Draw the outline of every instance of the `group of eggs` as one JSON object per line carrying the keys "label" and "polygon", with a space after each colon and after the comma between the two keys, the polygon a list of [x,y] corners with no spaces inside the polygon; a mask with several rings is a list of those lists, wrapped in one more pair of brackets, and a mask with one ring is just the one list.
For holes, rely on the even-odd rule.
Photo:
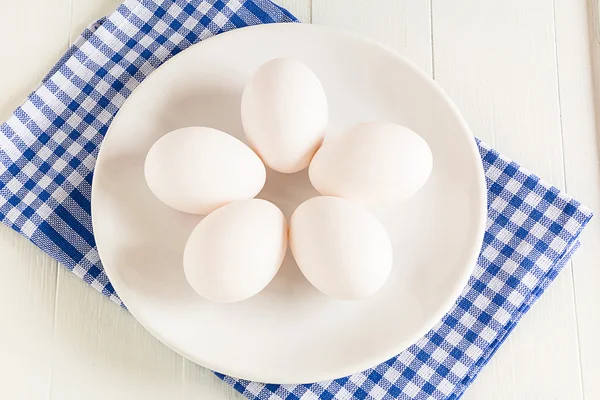
{"label": "group of eggs", "polygon": [[[358,299],[374,294],[383,286],[392,268],[392,245],[384,226],[366,209],[371,206],[389,205],[410,197],[424,185],[432,171],[432,154],[425,140],[408,128],[392,123],[374,122],[358,124],[341,134],[325,137],[329,116],[327,99],[322,84],[312,70],[298,61],[286,58],[269,60],[256,71],[244,90],[241,103],[242,124],[250,147],[227,133],[209,127],[191,127],[175,130],[161,137],[151,148],[146,157],[144,170],[147,184],[156,197],[167,205],[181,212],[206,215],[188,237],[183,256],[184,273],[189,283],[198,294],[212,301],[230,303],[250,298],[265,288],[278,272],[289,244],[294,258],[307,280],[321,292],[339,299]],[[280,209],[268,201],[254,198],[262,189],[266,180],[265,164],[273,170],[283,173],[294,173],[309,167],[309,181],[322,196],[311,198],[296,208],[288,224]]]}

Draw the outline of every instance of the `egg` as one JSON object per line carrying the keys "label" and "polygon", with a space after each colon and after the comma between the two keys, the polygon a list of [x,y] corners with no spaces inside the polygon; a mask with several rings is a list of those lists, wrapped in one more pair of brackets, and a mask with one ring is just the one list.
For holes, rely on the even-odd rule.
{"label": "egg", "polygon": [[264,186],[266,178],[266,169],[258,156],[246,145],[236,138],[219,130],[206,127],[188,127],[168,133],[155,142],[146,156],[144,168],[145,177],[149,188],[156,197],[167,205],[182,212],[194,214],[206,214],[224,205],[237,200],[254,198]]}
{"label": "egg", "polygon": [[431,150],[425,140],[415,132],[403,126],[385,122],[370,122],[356,125],[339,135],[328,138],[312,159],[309,169],[309,179],[316,190],[322,195],[339,196],[366,206],[379,205],[389,205],[414,195],[426,182],[431,174],[433,163]]}
{"label": "egg", "polygon": [[244,89],[241,102],[241,116],[244,129],[250,145],[259,155],[267,166],[278,172],[292,173],[305,169],[322,142],[325,135],[328,122],[328,104],[323,86],[315,74],[304,64],[289,58],[277,58],[264,63],[255,73]]}
{"label": "egg", "polygon": [[278,271],[283,260],[287,246],[287,224],[283,213],[272,203],[259,199],[252,199],[233,202],[216,210],[204,218],[191,233],[184,249],[183,262],[185,275],[190,285],[198,294],[211,301],[227,303],[245,300],[255,295],[268,285]]}
{"label": "egg", "polygon": [[392,267],[392,245],[385,229],[375,217],[359,205],[338,197],[319,196],[305,201],[294,212],[290,221],[290,248],[299,268],[310,283],[323,293],[336,298],[348,300],[358,299],[373,295],[385,284]]}

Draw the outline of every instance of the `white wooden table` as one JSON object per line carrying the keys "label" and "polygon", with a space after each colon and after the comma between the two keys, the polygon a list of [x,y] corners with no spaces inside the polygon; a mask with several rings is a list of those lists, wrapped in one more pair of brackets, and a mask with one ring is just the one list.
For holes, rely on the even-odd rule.
{"label": "white wooden table", "polygon": [[[457,104],[477,136],[600,212],[600,176],[593,94],[593,76],[590,61],[590,38],[585,0],[280,0],[282,4],[303,21],[334,26],[373,37],[410,58],[427,73],[432,74]],[[0,399],[234,399],[242,398],[208,371],[183,359],[153,338],[129,314],[99,294],[17,234],[2,226],[0,232]],[[534,306],[463,397],[470,400],[546,399],[600,399],[600,312],[600,223],[593,220],[583,236],[583,246],[540,301]],[[114,10],[119,0],[0,0],[0,120],[6,119],[89,22]]]}

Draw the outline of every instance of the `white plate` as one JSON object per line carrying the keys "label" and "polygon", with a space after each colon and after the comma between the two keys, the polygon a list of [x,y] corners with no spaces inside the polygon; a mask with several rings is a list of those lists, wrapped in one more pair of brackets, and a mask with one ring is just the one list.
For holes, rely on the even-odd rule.
{"label": "white plate", "polygon": [[[472,271],[481,246],[486,218],[486,191],[482,167],[476,144],[460,113],[436,83],[409,62],[388,49],[360,37],[313,25],[279,24],[240,29],[211,38],[181,53],[152,73],[127,100],[113,122],[101,148],[95,170],[92,201],[93,228],[101,258],[111,282],[131,313],[153,334],[171,348],[198,364],[235,377],[274,383],[304,383],[340,377],[366,369],[397,355],[427,332],[450,309]],[[182,272],[182,252],[188,235],[202,217],[178,213],[159,202],[146,187],[142,166],[148,149],[161,136],[174,129],[192,125],[202,125],[220,129],[244,140],[239,109],[242,89],[252,72],[263,62],[279,56],[295,57],[313,69],[324,85],[330,104],[332,135],[357,122],[373,120],[391,121],[406,125],[422,135],[430,145],[434,159],[433,174],[424,188],[414,197],[392,210],[374,210],[389,232],[394,245],[395,266],[388,282],[376,296],[357,302],[336,301],[321,294],[304,279],[289,253],[279,274],[265,290],[250,300],[226,306],[205,301],[189,287]],[[269,171],[265,188],[259,196],[279,205],[288,218],[299,203],[317,194],[308,182],[306,170],[290,176]]]}

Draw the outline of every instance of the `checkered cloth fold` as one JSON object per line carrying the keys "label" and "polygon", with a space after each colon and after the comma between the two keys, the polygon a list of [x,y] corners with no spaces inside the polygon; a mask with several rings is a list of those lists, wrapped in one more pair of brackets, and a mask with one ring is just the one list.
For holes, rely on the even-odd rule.
{"label": "checkered cloth fold", "polygon": [[[90,214],[91,181],[98,149],[114,115],[135,87],[151,72],[171,57],[194,43],[221,32],[253,24],[296,21],[292,15],[267,0],[213,0],[209,1],[157,0],[126,0],[115,13],[88,28],[11,118],[0,127],[0,220],[29,239],[99,291],[122,305],[104,272],[95,247]],[[578,236],[591,217],[591,211],[478,141],[488,187],[488,218],[483,247],[473,274],[452,310],[424,337],[401,354],[370,370],[337,380],[300,385],[268,385],[217,375],[250,399],[272,400],[279,399],[458,399],[526,312],[558,274],[578,246]]]}

